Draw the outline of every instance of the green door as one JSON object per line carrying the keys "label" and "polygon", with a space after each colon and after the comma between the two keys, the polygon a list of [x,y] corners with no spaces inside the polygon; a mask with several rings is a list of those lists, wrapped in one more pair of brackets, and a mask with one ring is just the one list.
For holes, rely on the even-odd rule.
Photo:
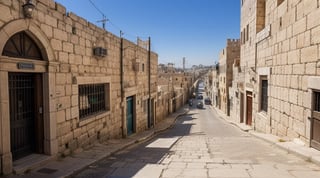
{"label": "green door", "polygon": [[134,120],[133,105],[133,97],[128,97],[127,100],[127,135],[131,135],[134,131],[134,127],[133,126]]}

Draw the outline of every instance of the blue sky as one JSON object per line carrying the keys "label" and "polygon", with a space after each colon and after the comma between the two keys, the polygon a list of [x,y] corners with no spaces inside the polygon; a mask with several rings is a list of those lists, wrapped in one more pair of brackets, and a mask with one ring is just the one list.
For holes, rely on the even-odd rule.
{"label": "blue sky", "polygon": [[[163,63],[174,62],[176,67],[182,67],[182,58],[185,57],[187,62],[187,67],[200,64],[207,65],[212,65],[218,58],[219,52],[226,46],[226,39],[231,38],[239,38],[240,24],[240,0],[91,0],[97,7],[110,21],[106,23],[106,30],[115,34],[119,35],[121,29],[124,33],[124,38],[135,42],[138,37],[146,40],[150,35],[152,44],[152,50],[159,55],[159,63]],[[55,0],[66,7],[68,12],[73,12],[78,15],[97,25],[102,27],[102,24],[97,21],[102,19],[102,14],[91,4],[89,0]]]}

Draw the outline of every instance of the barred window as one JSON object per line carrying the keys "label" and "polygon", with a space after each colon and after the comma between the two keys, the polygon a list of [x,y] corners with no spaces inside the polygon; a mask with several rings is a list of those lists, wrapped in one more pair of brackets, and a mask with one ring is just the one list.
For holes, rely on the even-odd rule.
{"label": "barred window", "polygon": [[108,111],[109,109],[109,99],[108,101],[109,95],[109,84],[86,84],[84,85],[79,85],[79,113],[80,119],[83,119],[87,117],[101,112]]}
{"label": "barred window", "polygon": [[262,79],[261,82],[261,109],[260,107],[261,111],[263,111],[267,112],[268,106],[268,81],[266,79]]}

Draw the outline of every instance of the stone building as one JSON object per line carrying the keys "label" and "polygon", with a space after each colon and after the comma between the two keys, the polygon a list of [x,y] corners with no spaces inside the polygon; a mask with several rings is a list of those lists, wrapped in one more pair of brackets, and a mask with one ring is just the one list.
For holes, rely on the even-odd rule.
{"label": "stone building", "polygon": [[0,145],[1,173],[6,174],[13,171],[13,161],[37,154],[53,156],[68,155],[74,151],[82,149],[97,141],[102,141],[112,138],[121,138],[136,132],[140,132],[153,126],[155,118],[154,112],[157,93],[157,54],[124,39],[118,37],[94,25],[71,12],[67,13],[66,8],[52,0],[39,0],[33,1],[35,7],[32,15],[25,14],[23,9],[28,7],[24,0],[1,0],[0,5],[0,105]]}
{"label": "stone building", "polygon": [[240,40],[230,39],[228,39],[227,42],[226,47],[220,52],[219,57],[219,72],[218,79],[219,83],[218,90],[218,97],[219,103],[218,108],[226,114],[229,115],[230,113],[229,91],[229,87],[232,85],[233,72],[232,72],[234,60],[240,56]]}
{"label": "stone building", "polygon": [[[160,122],[164,119],[171,113],[172,113],[172,92],[170,92],[171,84],[168,84],[168,81],[166,85],[158,85],[158,92],[156,106],[156,117],[155,124],[156,124]],[[160,84],[160,81],[159,82]]]}
{"label": "stone building", "polygon": [[212,106],[216,107],[217,108],[218,108],[220,104],[219,103],[219,77],[218,79],[219,73],[219,64],[216,64],[213,68],[211,72],[212,78],[211,94],[210,97],[212,102]]}
{"label": "stone building", "polygon": [[206,94],[209,99],[210,97],[211,102],[212,101],[212,97],[213,85],[213,76],[212,69],[205,75],[205,79],[204,81]]}
{"label": "stone building", "polygon": [[188,100],[191,96],[193,91],[192,88],[195,82],[192,73],[189,72],[177,73],[171,62],[167,65],[158,65],[158,69],[160,68],[158,75],[158,91],[157,108],[157,112],[156,122],[160,121],[166,116],[174,112],[183,106]]}
{"label": "stone building", "polygon": [[301,1],[285,0],[241,0],[241,60],[240,64],[244,77],[241,85],[239,85],[239,90],[244,96],[243,104],[244,108],[243,116],[246,123],[255,129],[262,132],[274,134],[288,139],[301,140],[315,148],[320,149],[320,122],[319,118],[320,74],[319,64],[320,24],[319,18],[320,12],[318,0],[305,0]]}
{"label": "stone building", "polygon": [[230,119],[234,120],[233,121],[242,123],[244,122],[243,115],[243,104],[244,96],[242,92],[240,92],[241,84],[243,83],[244,77],[243,72],[241,72],[240,63],[240,58],[238,58],[234,60],[233,69],[233,77],[232,84],[229,88],[229,92],[230,110]]}

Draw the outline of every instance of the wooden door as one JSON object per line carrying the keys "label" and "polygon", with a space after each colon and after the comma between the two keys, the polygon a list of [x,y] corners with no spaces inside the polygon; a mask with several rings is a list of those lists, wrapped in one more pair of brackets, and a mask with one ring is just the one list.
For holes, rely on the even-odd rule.
{"label": "wooden door", "polygon": [[42,78],[41,74],[15,73],[9,73],[9,85],[10,119],[10,127],[11,147],[11,151],[13,156],[13,160],[21,158],[35,152],[38,153],[43,153],[43,140],[44,136],[43,132],[42,101]]}
{"label": "wooden door", "polygon": [[246,124],[248,125],[252,125],[252,95],[247,94],[246,100],[247,98],[247,103],[246,107],[247,105],[246,116],[247,116],[246,119]]}
{"label": "wooden door", "polygon": [[244,121],[244,117],[243,115],[244,111],[243,113],[244,109],[244,105],[243,107],[244,103],[244,95],[242,92],[240,95],[240,123],[243,123]]}

